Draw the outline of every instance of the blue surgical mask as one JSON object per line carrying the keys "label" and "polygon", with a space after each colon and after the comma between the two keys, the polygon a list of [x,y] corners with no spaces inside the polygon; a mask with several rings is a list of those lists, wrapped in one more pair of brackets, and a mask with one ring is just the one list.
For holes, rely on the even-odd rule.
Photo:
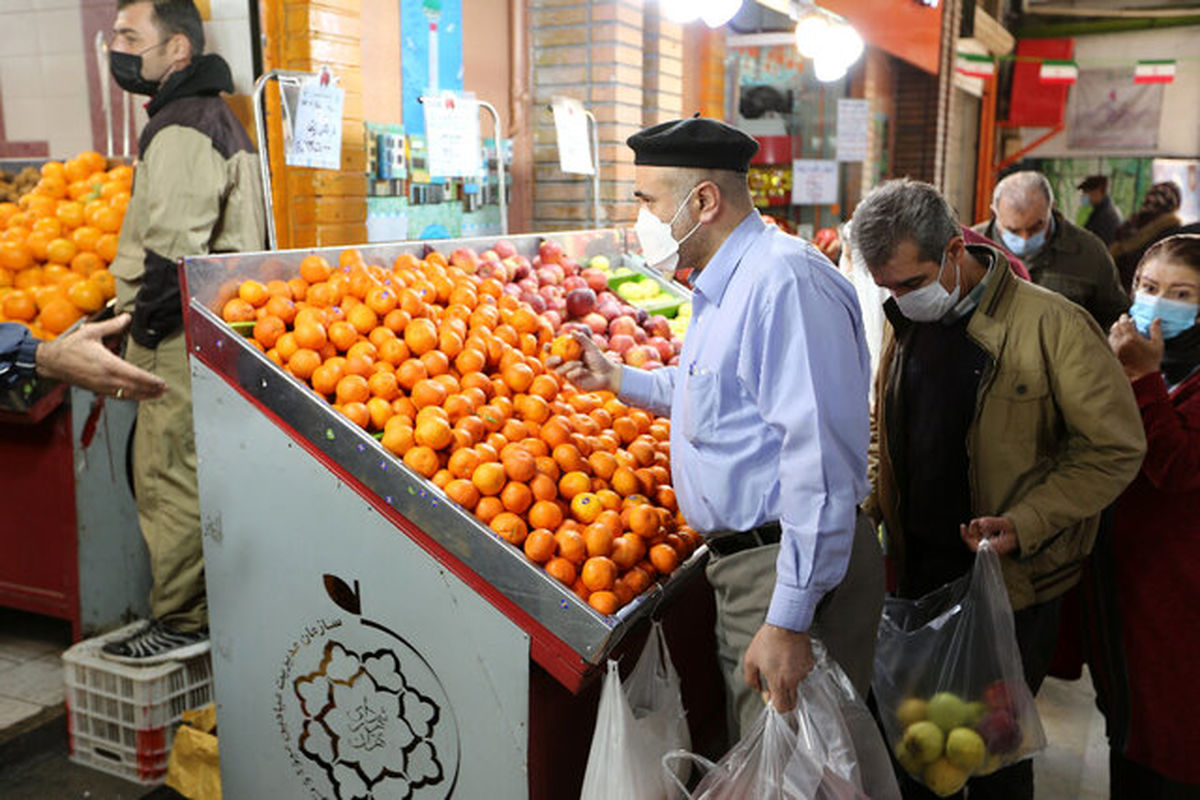
{"label": "blue surgical mask", "polygon": [[1161,320],[1163,339],[1171,339],[1195,325],[1200,311],[1200,305],[1183,301],[1170,299],[1138,291],[1128,313],[1133,320],[1138,331],[1145,336],[1149,336],[1151,324],[1156,318]]}
{"label": "blue surgical mask", "polygon": [[999,228],[1003,244],[1010,252],[1019,257],[1031,257],[1041,250],[1045,243],[1049,226],[1047,227],[1027,239],[1021,237],[1003,228]]}

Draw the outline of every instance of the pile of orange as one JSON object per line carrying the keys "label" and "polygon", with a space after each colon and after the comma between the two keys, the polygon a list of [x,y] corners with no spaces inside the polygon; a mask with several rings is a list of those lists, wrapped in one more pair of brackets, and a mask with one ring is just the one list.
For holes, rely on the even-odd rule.
{"label": "pile of orange", "polygon": [[390,267],[366,264],[357,250],[345,250],[335,268],[318,255],[307,256],[292,280],[245,281],[229,290],[220,310],[225,321],[252,323],[252,340],[270,359],[307,384],[357,425],[380,436],[382,445],[532,560],[603,614],[613,614],[692,553],[700,542],[678,511],[669,471],[669,422],[623,404],[608,392],[582,393],[543,365],[549,353],[563,354],[575,343],[568,337],[555,337],[549,323],[503,290],[497,279],[481,279],[432,252],[423,259],[401,254]]}
{"label": "pile of orange", "polygon": [[107,160],[97,152],[86,152],[65,162],[50,161],[42,166],[40,182],[16,203],[0,203],[0,321],[24,322],[39,337],[49,339],[61,333],[81,317],[99,310],[115,293],[114,280],[106,269],[116,256],[118,236],[130,198],[133,168],[124,165],[107,170]]}

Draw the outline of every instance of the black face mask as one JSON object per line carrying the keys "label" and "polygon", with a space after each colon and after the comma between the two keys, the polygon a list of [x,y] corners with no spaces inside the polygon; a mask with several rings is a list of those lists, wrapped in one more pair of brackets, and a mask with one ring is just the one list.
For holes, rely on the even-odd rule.
{"label": "black face mask", "polygon": [[113,78],[120,87],[126,91],[134,94],[147,95],[153,97],[159,89],[160,82],[146,79],[142,77],[141,72],[143,63],[142,54],[133,54],[109,50],[110,70]]}

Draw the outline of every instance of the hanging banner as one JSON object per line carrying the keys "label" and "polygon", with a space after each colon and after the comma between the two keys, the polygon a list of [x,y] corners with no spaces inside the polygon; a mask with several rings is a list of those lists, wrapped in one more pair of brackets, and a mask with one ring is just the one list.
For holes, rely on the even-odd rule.
{"label": "hanging banner", "polygon": [[424,117],[419,100],[421,96],[438,94],[443,91],[461,91],[463,87],[463,51],[462,0],[400,0],[400,25],[402,44],[401,54],[403,67],[400,71],[402,84],[403,116],[406,132],[410,134],[423,134]]}
{"label": "hanging banner", "polygon": [[1161,85],[1139,85],[1130,82],[1128,68],[1122,69],[1090,69],[1082,71],[1072,93],[1068,107],[1068,147],[1072,149],[1118,149],[1153,150],[1157,148],[1162,108],[1163,89]]}
{"label": "hanging banner", "polygon": [[479,106],[473,95],[445,92],[438,96],[424,97],[422,105],[424,113],[425,131],[429,175],[433,178],[446,177],[470,177],[482,174],[482,144],[479,127]]}
{"label": "hanging banner", "polygon": [[291,136],[287,140],[285,150],[285,164],[293,166],[337,170],[341,168],[342,134],[342,115],[345,97],[345,91],[337,86],[327,70],[323,70],[320,77],[304,81],[300,86],[295,112],[291,127]]}
{"label": "hanging banner", "polygon": [[1160,83],[1165,84],[1174,82],[1177,63],[1173,60],[1139,60],[1134,70],[1134,82],[1140,84],[1149,84]]}
{"label": "hanging banner", "polygon": [[576,100],[562,96],[553,98],[552,106],[561,171],[565,173],[589,175],[594,174],[595,169],[591,151],[591,144],[588,132],[588,119],[583,106]]}
{"label": "hanging banner", "polygon": [[792,205],[824,205],[838,202],[838,163],[833,160],[813,160],[799,159],[793,161]]}
{"label": "hanging banner", "polygon": [[1079,71],[1077,65],[1074,61],[1046,59],[1041,62],[1039,70],[1039,79],[1042,83],[1062,85],[1074,84],[1077,80]]}
{"label": "hanging banner", "polygon": [[957,52],[956,69],[959,73],[969,77],[982,78],[989,78],[995,75],[995,60],[990,56],[964,52]]}
{"label": "hanging banner", "polygon": [[870,102],[864,99],[839,99],[837,106],[836,159],[840,162],[857,162],[866,161],[868,156],[868,140],[870,116]]}

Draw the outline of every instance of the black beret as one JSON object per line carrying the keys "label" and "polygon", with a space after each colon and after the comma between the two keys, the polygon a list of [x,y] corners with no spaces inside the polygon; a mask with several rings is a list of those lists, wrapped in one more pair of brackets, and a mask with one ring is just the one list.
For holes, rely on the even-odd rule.
{"label": "black beret", "polygon": [[1108,178],[1103,175],[1089,175],[1082,182],[1078,184],[1077,189],[1084,191],[1089,191],[1098,190],[1107,191],[1108,183]]}
{"label": "black beret", "polygon": [[656,124],[627,138],[627,145],[635,151],[635,165],[682,167],[729,170],[746,174],[751,159],[760,148],[755,139],[728,124],[708,118],[693,117]]}

